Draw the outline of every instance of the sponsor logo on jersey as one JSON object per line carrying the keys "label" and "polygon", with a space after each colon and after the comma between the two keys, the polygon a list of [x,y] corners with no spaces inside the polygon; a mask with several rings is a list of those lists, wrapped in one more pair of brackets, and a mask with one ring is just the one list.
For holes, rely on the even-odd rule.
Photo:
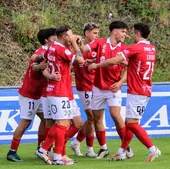
{"label": "sponsor logo on jersey", "polygon": [[71,55],[71,53],[67,48],[65,51],[66,56],[67,55]]}

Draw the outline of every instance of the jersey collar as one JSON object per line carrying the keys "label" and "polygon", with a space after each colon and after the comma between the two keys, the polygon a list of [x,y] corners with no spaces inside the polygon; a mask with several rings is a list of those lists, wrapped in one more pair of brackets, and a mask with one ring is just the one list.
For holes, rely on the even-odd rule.
{"label": "jersey collar", "polygon": [[121,42],[120,42],[116,45],[114,47],[111,45],[111,41],[109,36],[106,41],[106,43],[110,44],[110,48],[113,50],[118,47],[121,47]]}
{"label": "jersey collar", "polygon": [[47,50],[48,48],[48,46],[42,45],[42,49],[43,49]]}
{"label": "jersey collar", "polygon": [[57,45],[64,47],[66,47],[64,45],[56,41],[54,41],[54,44]]}
{"label": "jersey collar", "polygon": [[150,41],[144,40],[140,40],[142,41],[137,42],[137,44],[143,43],[146,44],[150,44]]}

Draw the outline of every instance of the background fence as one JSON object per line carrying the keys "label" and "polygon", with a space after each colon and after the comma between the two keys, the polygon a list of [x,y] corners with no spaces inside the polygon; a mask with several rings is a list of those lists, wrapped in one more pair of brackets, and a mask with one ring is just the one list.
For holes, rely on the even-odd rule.
{"label": "background fence", "polygon": [[[153,86],[152,96],[145,111],[144,115],[140,123],[146,130],[151,137],[170,137],[170,83],[155,83]],[[6,144],[10,143],[14,132],[19,123],[19,119],[20,119],[19,115],[18,92],[18,87],[0,87],[0,144]],[[37,141],[37,131],[39,123],[39,118],[36,116],[22,138],[22,142],[33,142]],[[107,139],[114,138],[119,138],[115,129],[115,125],[112,120],[109,113],[108,106],[105,111],[104,124],[105,124],[106,132]],[[122,88],[122,106],[121,113],[123,118],[125,117],[125,113],[126,93],[127,87],[125,84]],[[83,110],[83,108],[77,93],[76,89],[73,85],[74,95],[80,109],[82,116],[83,120],[85,120],[86,116]]]}

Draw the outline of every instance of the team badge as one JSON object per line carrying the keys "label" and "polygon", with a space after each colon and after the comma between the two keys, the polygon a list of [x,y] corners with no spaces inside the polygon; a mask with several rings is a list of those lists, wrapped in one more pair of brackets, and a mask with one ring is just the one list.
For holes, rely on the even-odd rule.
{"label": "team badge", "polygon": [[71,53],[67,48],[65,51],[66,56],[67,55],[71,55]]}

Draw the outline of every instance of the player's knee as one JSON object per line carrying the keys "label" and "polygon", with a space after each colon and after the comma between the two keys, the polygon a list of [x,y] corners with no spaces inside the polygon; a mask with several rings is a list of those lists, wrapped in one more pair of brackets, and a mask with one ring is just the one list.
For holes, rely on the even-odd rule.
{"label": "player's knee", "polygon": [[88,116],[87,119],[89,123],[94,123],[94,119],[92,114]]}
{"label": "player's knee", "polygon": [[83,123],[84,122],[81,121],[77,122],[74,124],[76,128],[80,129],[83,125]]}

